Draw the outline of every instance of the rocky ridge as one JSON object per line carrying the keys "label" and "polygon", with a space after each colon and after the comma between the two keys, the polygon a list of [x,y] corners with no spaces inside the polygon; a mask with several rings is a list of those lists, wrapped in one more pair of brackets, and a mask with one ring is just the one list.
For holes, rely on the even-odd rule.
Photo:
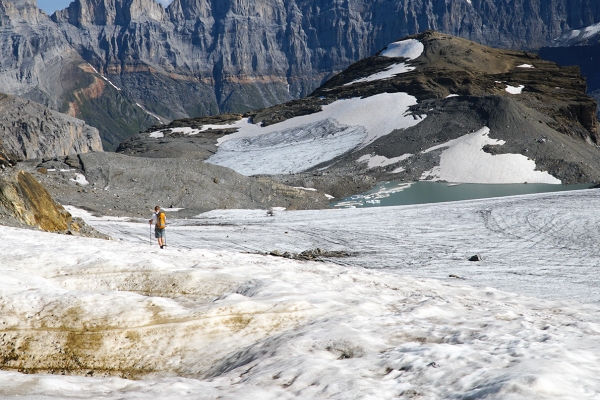
{"label": "rocky ridge", "polygon": [[[428,173],[440,167],[442,152],[458,139],[481,132],[488,144],[482,144],[478,154],[495,156],[514,155],[535,163],[534,168],[547,176],[548,182],[554,179],[566,184],[600,181],[600,168],[595,100],[585,94],[586,83],[576,67],[561,67],[530,52],[498,50],[456,37],[430,31],[422,34],[408,37],[398,43],[420,43],[424,49],[415,57],[391,57],[383,52],[360,61],[334,77],[306,98],[240,115],[225,115],[217,119],[189,119],[154,128],[122,144],[121,151],[134,155],[160,157],[162,145],[165,149],[193,141],[203,141],[203,150],[195,151],[189,146],[187,156],[195,152],[196,157],[240,170],[242,163],[227,161],[227,157],[238,157],[244,153],[277,154],[275,148],[285,147],[284,142],[258,145],[259,139],[289,131],[296,121],[316,121],[327,118],[327,111],[342,101],[362,99],[368,102],[382,96],[413,99],[407,107],[405,116],[410,122],[370,141],[357,142],[346,151],[338,152],[328,160],[291,173],[271,173],[270,177],[293,186],[312,187],[340,198],[369,189],[382,180],[410,180],[431,179]],[[247,174],[254,175],[254,166],[265,163],[244,158]],[[309,125],[300,124],[297,129],[310,130]],[[399,67],[403,70],[395,74],[386,72]],[[223,152],[219,162],[214,161],[219,152]],[[382,114],[383,120],[391,118],[390,114]],[[233,149],[229,154],[225,150],[227,145]],[[356,113],[368,112],[358,107]],[[334,127],[328,134],[337,135]]]}
{"label": "rocky ridge", "polygon": [[6,160],[20,161],[36,158],[50,158],[95,151],[102,151],[102,145],[98,130],[87,125],[82,121],[49,109],[32,101],[9,95],[0,94],[0,150]]}

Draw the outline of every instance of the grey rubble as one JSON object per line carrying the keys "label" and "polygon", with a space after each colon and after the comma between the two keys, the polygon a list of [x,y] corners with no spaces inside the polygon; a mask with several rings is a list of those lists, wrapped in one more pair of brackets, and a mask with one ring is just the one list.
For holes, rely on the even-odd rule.
{"label": "grey rubble", "polygon": [[[33,160],[18,165],[33,174],[59,203],[77,206],[99,215],[147,217],[155,205],[167,208],[184,208],[169,215],[181,218],[191,217],[208,210],[241,208],[252,209],[267,209],[271,207],[284,207],[288,209],[315,209],[327,207],[328,201],[324,194],[297,189],[269,180],[242,176],[230,169],[205,163],[199,160],[166,158],[156,159],[126,156],[114,153],[103,152],[82,154],[43,162]],[[83,186],[74,182],[75,173],[83,173],[90,184]],[[39,172],[41,168],[56,168],[54,172]]]}
{"label": "grey rubble", "polygon": [[397,38],[427,29],[434,29],[498,47],[537,49],[567,31],[584,27],[600,21],[600,10],[587,0],[543,0],[531,3],[508,3],[502,0],[436,2],[431,0],[381,0],[333,2],[327,0],[266,2],[253,0],[238,1],[176,0],[165,10],[153,0],[76,0],[66,9],[49,16],[38,10],[34,0],[0,0],[0,82],[4,91],[38,101],[62,112],[67,111],[100,129],[105,149],[115,149],[121,141],[156,122],[156,115],[163,122],[174,119],[227,112],[243,112],[306,96],[326,80],[357,60],[367,57]]}

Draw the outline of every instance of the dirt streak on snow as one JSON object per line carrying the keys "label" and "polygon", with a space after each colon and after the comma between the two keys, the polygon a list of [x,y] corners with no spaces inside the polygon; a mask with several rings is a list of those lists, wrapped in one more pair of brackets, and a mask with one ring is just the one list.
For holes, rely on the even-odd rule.
{"label": "dirt streak on snow", "polygon": [[[594,398],[600,395],[600,310],[597,306],[541,300],[491,289],[401,276],[389,270],[373,270],[327,263],[308,263],[257,255],[176,247],[162,250],[148,244],[78,238],[0,227],[0,238],[16,243],[5,250],[0,266],[4,279],[0,280],[0,334],[5,365],[33,372],[51,368],[58,376],[0,371],[0,396],[43,396],[47,398],[78,398],[131,399],[143,397],[212,398],[328,398],[345,399],[354,397],[384,399],[415,396],[432,399],[463,397],[497,399]],[[60,376],[64,372],[85,375],[120,375],[144,378],[133,382],[116,378]],[[187,227],[178,230],[192,238],[209,228]],[[142,224],[105,222],[119,225],[123,232]]]}

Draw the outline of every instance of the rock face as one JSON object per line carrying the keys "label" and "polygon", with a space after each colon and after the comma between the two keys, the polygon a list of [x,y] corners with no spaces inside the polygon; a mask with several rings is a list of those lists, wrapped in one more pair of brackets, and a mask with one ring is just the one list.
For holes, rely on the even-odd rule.
{"label": "rock face", "polygon": [[[367,57],[397,38],[428,29],[434,29],[497,47],[535,49],[549,42],[567,30],[584,26],[600,20],[600,9],[582,0],[569,1],[546,0],[535,4],[520,2],[510,4],[499,1],[454,1],[447,4],[424,0],[396,1],[371,0],[339,3],[327,1],[307,2],[288,0],[280,2],[239,1],[174,0],[165,11],[153,0],[76,0],[65,10],[55,13],[52,18],[83,57],[116,82],[131,91],[153,113],[170,118],[214,114],[218,112],[241,112],[305,96],[325,80],[357,60]],[[169,99],[169,110],[165,109],[165,97]]]}
{"label": "rock face", "polygon": [[32,101],[13,96],[0,94],[0,151],[9,159],[19,161],[36,158],[52,158],[72,154],[103,150],[98,130],[87,125],[82,121],[49,109]]}
{"label": "rock face", "polygon": [[[580,69],[582,75],[586,78],[587,90],[590,95],[595,97],[597,101],[600,101],[600,24],[595,24],[583,29],[571,31],[564,34],[559,38],[553,42],[552,46],[541,48],[539,53],[542,58],[550,60],[564,66],[568,66],[577,65]],[[600,117],[600,107],[597,112]]]}
{"label": "rock face", "polygon": [[561,67],[532,53],[494,49],[460,38],[428,31],[391,44],[374,56],[361,60],[331,79],[306,98],[244,114],[182,120],[160,127],[154,127],[122,144],[121,151],[133,155],[158,157],[162,154],[171,157],[168,150],[188,144],[186,157],[207,158],[207,162],[229,167],[245,175],[268,175],[289,185],[315,188],[340,198],[368,189],[381,180],[423,180],[428,179],[476,183],[582,183],[600,180],[600,152],[596,146],[599,141],[595,100],[585,94],[585,82],[576,67]]}
{"label": "rock face", "polygon": [[278,2],[249,0],[239,1],[175,0],[165,9],[154,0],[75,0],[67,9],[56,12],[51,19],[36,8],[34,0],[0,0],[0,86],[5,92],[24,96],[75,116],[100,129],[105,149],[113,149],[126,138],[160,121],[261,108],[306,96],[326,80],[356,61],[369,56],[397,38],[429,29],[434,29],[494,46],[527,49],[539,48],[568,30],[581,28],[600,21],[600,7],[586,0],[541,0],[537,2],[493,0],[459,0],[448,2],[433,0],[351,0],[343,2],[286,0]]}
{"label": "rock face", "polygon": [[38,9],[35,0],[0,0],[0,91],[36,101],[53,109],[79,118],[100,129],[105,147],[114,149],[118,143],[131,134],[139,131],[140,126],[149,125],[157,119],[149,115],[124,93],[111,85],[86,62],[69,42],[64,34],[46,14]]}

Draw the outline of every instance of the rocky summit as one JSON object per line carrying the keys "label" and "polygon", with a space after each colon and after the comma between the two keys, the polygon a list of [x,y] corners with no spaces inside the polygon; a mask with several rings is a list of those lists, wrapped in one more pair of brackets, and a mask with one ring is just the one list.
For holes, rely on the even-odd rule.
{"label": "rocky summit", "polygon": [[132,155],[155,157],[172,157],[179,149],[186,148],[185,155],[236,170],[245,175],[266,175],[293,186],[312,187],[339,198],[371,188],[377,182],[387,180],[434,180],[477,183],[580,183],[600,181],[600,153],[595,100],[585,94],[586,85],[577,67],[561,67],[530,52],[493,49],[461,38],[430,31],[391,43],[377,54],[350,66],[303,99],[247,113],[174,121],[170,125],[157,126],[121,144],[119,151]]}
{"label": "rocky summit", "polygon": [[308,2],[289,0],[270,2],[251,0],[238,1],[174,0],[166,9],[154,0],[74,0],[69,7],[49,16],[39,10],[34,0],[0,0],[0,90],[34,100],[81,119],[100,130],[105,150],[114,150],[121,141],[155,123],[190,117],[263,108],[308,95],[325,81],[355,62],[371,55],[395,39],[431,28],[496,47],[532,50],[551,43],[553,39],[573,29],[581,29],[600,21],[600,11],[595,3],[584,0],[542,0],[535,2],[493,0],[440,2],[429,0],[381,0],[332,2],[324,0]]}

